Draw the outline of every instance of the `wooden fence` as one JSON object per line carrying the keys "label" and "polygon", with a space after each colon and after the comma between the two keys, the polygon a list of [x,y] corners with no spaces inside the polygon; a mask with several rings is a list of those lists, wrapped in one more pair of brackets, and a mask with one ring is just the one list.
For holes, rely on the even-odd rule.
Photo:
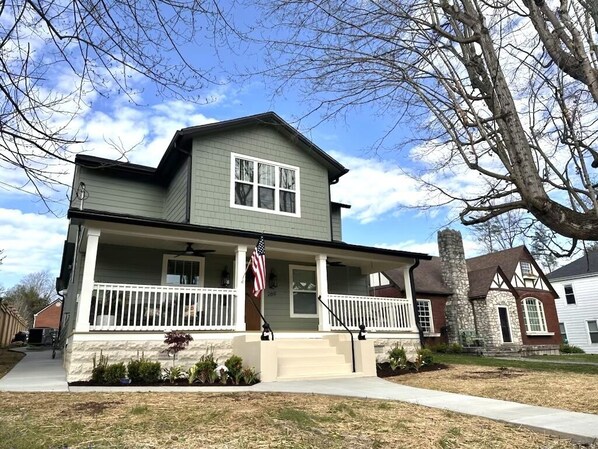
{"label": "wooden fence", "polygon": [[18,313],[15,309],[7,304],[0,302],[0,347],[5,347],[9,345],[16,333],[27,329],[27,322]]}

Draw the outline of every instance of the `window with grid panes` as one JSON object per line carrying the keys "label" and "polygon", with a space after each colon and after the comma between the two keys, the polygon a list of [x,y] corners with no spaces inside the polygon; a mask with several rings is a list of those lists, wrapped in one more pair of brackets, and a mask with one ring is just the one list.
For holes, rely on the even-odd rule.
{"label": "window with grid panes", "polygon": [[423,332],[426,333],[433,333],[433,322],[431,308],[431,300],[419,300],[418,298],[417,303],[418,315],[420,324]]}
{"label": "window with grid panes", "polygon": [[522,300],[522,307],[527,334],[540,333],[546,333],[547,329],[543,306],[542,302],[535,298],[528,297]]}

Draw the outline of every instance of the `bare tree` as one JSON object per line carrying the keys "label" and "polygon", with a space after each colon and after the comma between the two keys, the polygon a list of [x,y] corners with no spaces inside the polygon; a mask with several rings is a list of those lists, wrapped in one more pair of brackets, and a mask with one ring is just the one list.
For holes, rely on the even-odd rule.
{"label": "bare tree", "polygon": [[15,308],[19,312],[20,316],[27,320],[29,327],[33,325],[34,314],[38,312],[49,304],[55,296],[54,285],[54,280],[49,271],[43,271],[30,274],[26,276],[15,286],[5,292],[5,300]]}
{"label": "bare tree", "polygon": [[227,26],[215,0],[154,0],[139,2],[132,0],[107,0],[103,1],[69,0],[59,2],[52,0],[20,1],[0,1],[0,168],[14,172],[9,181],[3,180],[0,186],[39,195],[45,202],[57,186],[57,179],[64,170],[64,162],[71,162],[86,136],[77,134],[75,120],[80,113],[90,106],[88,102],[118,94],[128,95],[131,101],[136,101],[136,80],[150,80],[160,94],[176,96],[194,101],[199,88],[213,82],[208,75],[209,67],[199,68],[190,64],[185,51],[201,48]]}
{"label": "bare tree", "polygon": [[462,205],[461,220],[466,225],[479,224],[514,210],[529,211],[538,221],[576,243],[577,239],[598,240],[598,203],[596,195],[598,155],[595,150],[598,133],[598,12],[595,1],[575,0],[385,0],[350,2],[342,0],[269,0],[263,4],[270,11],[262,23],[271,27],[268,45],[272,63],[269,73],[282,79],[281,89],[296,81],[315,102],[314,110],[328,117],[366,104],[376,106],[385,117],[394,116],[396,129],[408,123],[421,125],[409,149],[420,157],[420,170],[416,174],[424,186]]}
{"label": "bare tree", "polygon": [[521,232],[526,226],[525,222],[527,221],[524,213],[518,210],[514,210],[498,216],[490,220],[472,226],[471,233],[475,239],[481,243],[487,252],[493,252],[508,249],[525,243],[525,235]]}

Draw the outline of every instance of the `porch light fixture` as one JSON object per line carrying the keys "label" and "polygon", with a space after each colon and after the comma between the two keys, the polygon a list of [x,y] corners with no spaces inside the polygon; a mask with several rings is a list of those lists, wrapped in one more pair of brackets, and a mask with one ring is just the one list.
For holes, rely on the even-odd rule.
{"label": "porch light fixture", "polygon": [[263,341],[269,341],[270,339],[271,330],[269,325],[270,324],[266,323],[262,325],[263,330],[260,339]]}
{"label": "porch light fixture", "polygon": [[275,270],[271,270],[269,277],[269,288],[273,289],[278,287],[278,279],[276,273],[273,271]]}
{"label": "porch light fixture", "polygon": [[221,274],[221,286],[224,287],[229,287],[230,285],[230,274],[226,265]]}
{"label": "porch light fixture", "polygon": [[366,335],[365,325],[360,323],[359,328],[358,340],[366,340]]}

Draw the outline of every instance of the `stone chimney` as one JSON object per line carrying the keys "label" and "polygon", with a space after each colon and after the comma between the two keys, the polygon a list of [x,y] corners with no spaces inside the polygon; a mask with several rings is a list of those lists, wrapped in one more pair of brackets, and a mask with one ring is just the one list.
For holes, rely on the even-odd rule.
{"label": "stone chimney", "polygon": [[439,253],[441,261],[441,270],[443,279],[448,288],[453,291],[446,304],[446,321],[448,328],[448,338],[450,343],[460,343],[460,332],[475,332],[474,313],[469,299],[469,283],[467,267],[465,260],[463,243],[461,233],[455,230],[447,229],[438,232],[438,241]]}

